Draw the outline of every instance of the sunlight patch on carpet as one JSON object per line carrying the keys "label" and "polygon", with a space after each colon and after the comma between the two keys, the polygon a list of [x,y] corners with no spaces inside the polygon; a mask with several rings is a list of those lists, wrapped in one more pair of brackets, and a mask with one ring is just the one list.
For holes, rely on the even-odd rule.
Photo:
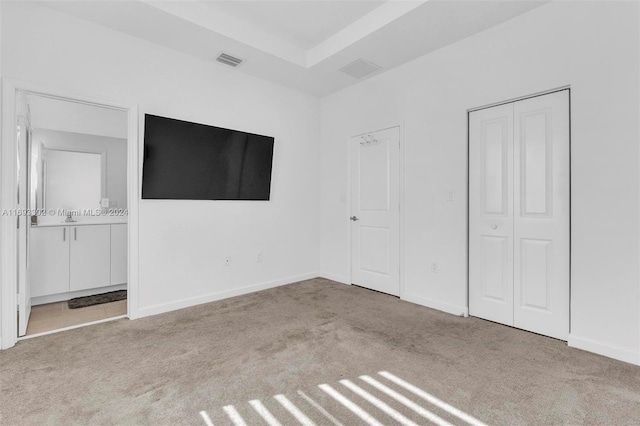
{"label": "sunlight patch on carpet", "polygon": [[[367,375],[358,376],[362,384],[344,378],[338,382],[343,388],[339,391],[336,386],[325,383],[317,386],[317,399],[300,390],[290,399],[283,394],[274,395],[273,399],[278,403],[253,399],[248,402],[250,408],[243,405],[225,405],[219,418],[225,423],[230,421],[236,426],[244,426],[254,423],[258,418],[270,426],[280,426],[290,424],[294,419],[304,426],[314,426],[329,422],[335,426],[341,426],[352,423],[355,416],[370,426],[380,426],[389,423],[389,418],[404,426],[417,426],[427,420],[429,424],[435,424],[441,426],[450,426],[461,421],[470,426],[487,426],[484,422],[434,396],[420,388],[386,371],[379,371],[377,379]],[[206,426],[213,426],[214,422],[207,411],[201,411],[200,414]],[[429,404],[427,408],[415,401],[423,401]],[[221,413],[216,410],[209,413],[216,414]],[[324,399],[325,405],[319,403]],[[319,413],[323,418],[318,419]],[[247,417],[242,417],[241,412]]]}

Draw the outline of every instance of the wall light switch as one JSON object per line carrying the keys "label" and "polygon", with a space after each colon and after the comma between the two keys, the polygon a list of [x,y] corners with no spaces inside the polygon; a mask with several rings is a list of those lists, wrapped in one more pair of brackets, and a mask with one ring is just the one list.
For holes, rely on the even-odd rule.
{"label": "wall light switch", "polygon": [[102,208],[108,208],[109,206],[109,198],[102,198],[100,204]]}
{"label": "wall light switch", "polygon": [[446,201],[454,201],[455,199],[455,195],[454,190],[451,189],[447,191]]}

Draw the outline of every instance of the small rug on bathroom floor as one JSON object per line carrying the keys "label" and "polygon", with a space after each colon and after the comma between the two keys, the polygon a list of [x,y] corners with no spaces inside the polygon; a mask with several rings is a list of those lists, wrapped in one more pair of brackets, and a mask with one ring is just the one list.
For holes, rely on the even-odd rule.
{"label": "small rug on bathroom floor", "polygon": [[126,300],[127,296],[127,290],[121,290],[117,291],[110,292],[94,295],[82,297],[79,297],[68,300],[68,305],[69,309],[74,309],[112,302],[123,300]]}

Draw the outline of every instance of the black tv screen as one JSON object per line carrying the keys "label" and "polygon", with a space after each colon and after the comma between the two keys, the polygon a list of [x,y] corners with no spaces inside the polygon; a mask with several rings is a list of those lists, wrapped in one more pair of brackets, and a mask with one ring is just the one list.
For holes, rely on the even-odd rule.
{"label": "black tv screen", "polygon": [[234,200],[269,200],[271,179],[274,138],[255,134],[146,114],[144,136],[144,156],[142,186],[142,199]]}

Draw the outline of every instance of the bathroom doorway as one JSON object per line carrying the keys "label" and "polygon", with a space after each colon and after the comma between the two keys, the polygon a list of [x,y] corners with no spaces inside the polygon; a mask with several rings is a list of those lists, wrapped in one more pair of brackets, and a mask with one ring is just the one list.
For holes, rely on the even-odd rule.
{"label": "bathroom doorway", "polygon": [[[3,348],[12,346],[16,340],[104,321],[135,316],[131,311],[136,294],[132,289],[132,271],[138,269],[131,248],[137,249],[137,228],[131,220],[137,217],[137,170],[131,170],[137,162],[137,108],[100,99],[51,91],[20,82],[4,81],[4,90],[14,96],[3,97],[3,167],[7,164],[8,139],[14,143],[15,200],[2,199],[3,211],[9,213],[2,218],[3,232],[8,229],[15,238],[3,242],[3,295],[13,296],[12,313],[2,306]],[[6,252],[13,256],[16,262],[13,271],[4,271],[7,257]],[[9,288],[6,276],[15,284]],[[3,178],[3,195],[7,185]]]}
{"label": "bathroom doorway", "polygon": [[25,140],[20,142],[19,175],[26,174],[21,180],[19,199],[26,196],[26,210],[33,210],[26,215],[25,250],[19,251],[19,257],[26,257],[22,263],[26,266],[25,289],[18,294],[30,294],[31,310],[29,316],[27,309],[19,313],[19,336],[27,336],[115,317],[126,316],[127,224],[128,217],[126,172],[127,166],[127,112],[32,94],[23,94],[26,114],[21,131]]}

